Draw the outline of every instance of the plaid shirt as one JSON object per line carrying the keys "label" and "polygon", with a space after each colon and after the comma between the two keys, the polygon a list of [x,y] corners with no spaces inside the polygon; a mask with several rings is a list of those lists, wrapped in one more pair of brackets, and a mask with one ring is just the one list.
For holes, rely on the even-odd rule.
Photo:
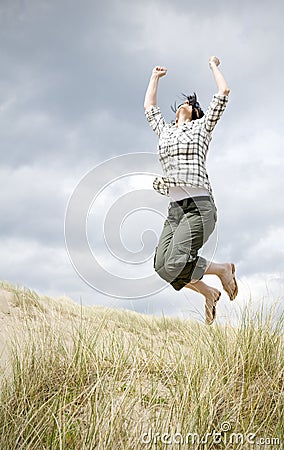
{"label": "plaid shirt", "polygon": [[184,123],[182,126],[177,127],[173,124],[166,123],[164,118],[161,113],[159,107],[155,106],[151,106],[145,113],[147,119],[154,132],[159,136],[158,153],[164,176],[160,178],[156,177],[153,183],[153,188],[161,194],[169,196],[169,186],[182,186],[187,185],[195,187],[202,187],[207,189],[213,198],[212,190],[206,168],[206,160],[209,144],[212,138],[212,132],[217,122],[225,109],[228,100],[228,96],[224,95],[215,94],[203,118]]}

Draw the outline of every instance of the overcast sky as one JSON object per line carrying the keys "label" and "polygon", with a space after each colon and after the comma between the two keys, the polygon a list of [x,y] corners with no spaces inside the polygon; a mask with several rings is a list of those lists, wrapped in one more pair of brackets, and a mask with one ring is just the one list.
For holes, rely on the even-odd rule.
{"label": "overcast sky", "polygon": [[[182,92],[197,92],[202,108],[206,109],[216,89],[207,61],[212,54],[221,59],[221,67],[231,89],[228,107],[215,130],[208,157],[208,169],[218,210],[218,227],[205,251],[217,261],[231,261],[236,264],[241,293],[232,305],[223,294],[218,309],[220,319],[235,314],[251,297],[255,306],[264,298],[267,303],[284,296],[284,213],[282,196],[284,184],[283,93],[283,5],[281,1],[236,1],[146,0],[142,2],[106,0],[102,2],[87,0],[0,0],[0,119],[1,159],[0,178],[1,232],[0,279],[53,296],[67,295],[78,302],[128,308],[147,313],[179,315],[203,320],[203,299],[185,288],[178,292],[160,280],[152,268],[153,252],[167,212],[168,199],[151,190],[152,180],[160,171],[156,150],[157,140],[144,117],[143,100],[152,67],[165,64],[169,73],[160,81],[158,102],[167,121],[174,119],[170,107]],[[66,210],[68,239],[65,247],[64,222]],[[214,277],[206,277],[215,287],[221,286]],[[85,243],[81,225],[85,223],[87,232]],[[86,241],[91,251],[86,254]]]}

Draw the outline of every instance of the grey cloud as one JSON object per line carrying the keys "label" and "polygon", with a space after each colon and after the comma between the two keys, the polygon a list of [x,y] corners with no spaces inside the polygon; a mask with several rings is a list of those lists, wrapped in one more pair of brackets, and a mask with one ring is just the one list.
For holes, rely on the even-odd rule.
{"label": "grey cloud", "polygon": [[15,171],[6,168],[1,170],[1,192],[0,196],[1,208],[1,215],[0,234],[2,239],[10,238],[14,239],[18,237],[36,242],[44,242],[53,247],[58,246],[62,247],[64,241],[63,228],[64,214],[66,202],[66,193],[64,193],[61,179],[59,173],[48,170],[35,172],[32,168],[21,168]]}
{"label": "grey cloud", "polygon": [[[33,110],[39,113],[43,110],[56,117],[57,121],[76,123],[95,111],[104,108],[110,108],[117,113],[122,110],[130,109],[134,106],[131,102],[137,89],[137,79],[144,63],[140,55],[131,54],[131,60],[124,46],[126,38],[125,29],[130,36],[135,39],[135,29],[128,18],[119,13],[119,8],[113,8],[111,15],[107,5],[86,1],[82,3],[82,8],[72,8],[72,3],[64,1],[53,4],[47,4],[41,8],[36,8],[37,14],[33,13],[34,2],[29,2],[26,11],[21,11],[24,7],[12,8],[7,4],[5,8],[10,21],[3,23],[4,45],[2,52],[3,62],[10,70],[5,76],[11,81],[11,70],[14,84],[20,84],[20,91],[25,91],[27,84],[30,82],[37,87],[36,92],[25,100],[24,107],[26,111]],[[135,77],[130,76],[129,69],[131,65],[135,68]],[[118,13],[118,18],[114,14],[113,9]],[[128,106],[124,103],[128,97]]]}

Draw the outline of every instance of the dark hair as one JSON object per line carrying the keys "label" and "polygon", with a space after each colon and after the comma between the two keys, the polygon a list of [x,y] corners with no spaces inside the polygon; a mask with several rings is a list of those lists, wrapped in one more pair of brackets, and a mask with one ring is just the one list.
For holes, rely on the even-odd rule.
{"label": "dark hair", "polygon": [[[200,119],[200,118],[204,116],[204,113],[197,99],[196,93],[195,92],[191,95],[187,95],[183,93],[182,94],[184,101],[186,101],[187,100],[192,107],[192,120]],[[175,101],[174,105],[171,105],[171,109],[175,114],[177,111],[177,110],[181,105],[181,104],[177,106],[177,104]]]}

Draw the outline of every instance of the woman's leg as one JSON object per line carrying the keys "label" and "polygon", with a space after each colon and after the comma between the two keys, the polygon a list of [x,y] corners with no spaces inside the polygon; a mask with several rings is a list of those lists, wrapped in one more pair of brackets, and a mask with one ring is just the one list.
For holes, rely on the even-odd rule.
{"label": "woman's leg", "polygon": [[176,290],[179,290],[192,280],[201,279],[207,269],[208,263],[206,259],[198,256],[198,251],[208,239],[210,235],[213,231],[215,226],[215,207],[209,199],[205,201],[198,201],[190,203],[185,211],[179,206],[172,208],[171,214],[178,217],[179,220],[172,239],[165,254],[165,259],[162,276],[168,277],[167,281],[171,283]]}
{"label": "woman's leg", "polygon": [[221,263],[209,262],[205,274],[216,275],[218,276],[221,282],[224,289],[227,293],[230,299],[230,300],[234,300],[238,293],[238,287],[237,282],[235,276],[235,268],[234,264],[230,263],[225,263],[219,264]]}
{"label": "woman's leg", "polygon": [[163,275],[163,270],[165,263],[165,256],[169,246],[173,238],[174,232],[178,224],[173,221],[169,214],[167,218],[164,222],[163,228],[155,251],[154,264],[155,271],[163,278],[165,279]]}
{"label": "woman's leg", "polygon": [[[204,275],[208,274],[213,275],[217,275],[222,283],[224,290],[228,293],[230,300],[234,300],[236,297],[238,292],[238,288],[237,283],[235,277],[235,268],[233,264],[229,263],[221,263],[209,262]],[[184,287],[189,288],[201,294],[205,297],[205,309],[206,323],[212,324],[215,319],[216,315],[216,303],[219,299],[221,295],[219,290],[210,286],[206,284],[200,280],[193,280]]]}
{"label": "woman's leg", "polygon": [[216,317],[216,304],[222,294],[219,290],[212,287],[199,280],[194,282],[188,283],[185,287],[193,290],[203,295],[205,299],[205,315],[207,324],[212,324]]}

